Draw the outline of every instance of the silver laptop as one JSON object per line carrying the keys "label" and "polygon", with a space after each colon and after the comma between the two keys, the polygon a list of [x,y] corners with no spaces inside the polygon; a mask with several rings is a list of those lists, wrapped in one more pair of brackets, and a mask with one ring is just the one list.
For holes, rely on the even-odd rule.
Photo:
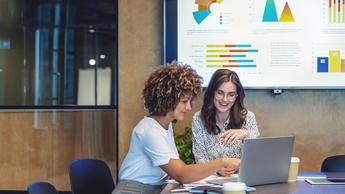
{"label": "silver laptop", "polygon": [[[245,139],[244,144],[242,151],[241,163],[238,177],[238,181],[243,182],[248,186],[262,185],[275,183],[286,182],[288,179],[289,168],[293,149],[294,140],[294,136],[288,136],[284,137],[265,137],[254,139]],[[229,178],[209,180],[207,182],[215,184],[222,184],[226,182],[233,182],[235,178],[231,177]]]}

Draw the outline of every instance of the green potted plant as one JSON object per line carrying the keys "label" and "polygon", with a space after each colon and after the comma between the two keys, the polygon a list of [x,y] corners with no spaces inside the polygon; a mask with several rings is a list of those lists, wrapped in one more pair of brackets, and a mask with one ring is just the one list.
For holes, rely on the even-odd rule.
{"label": "green potted plant", "polygon": [[187,164],[194,164],[195,162],[194,156],[192,150],[192,131],[191,127],[186,127],[183,134],[174,134],[175,141],[176,145],[179,155],[180,159],[184,161]]}

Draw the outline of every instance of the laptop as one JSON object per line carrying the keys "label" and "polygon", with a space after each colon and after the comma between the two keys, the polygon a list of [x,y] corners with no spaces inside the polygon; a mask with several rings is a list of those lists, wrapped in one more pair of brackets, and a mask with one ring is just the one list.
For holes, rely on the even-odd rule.
{"label": "laptop", "polygon": [[326,173],[326,177],[328,181],[339,182],[345,182],[345,172],[326,172],[325,175]]}
{"label": "laptop", "polygon": [[241,164],[237,181],[234,177],[229,177],[218,179],[210,179],[206,181],[210,183],[221,185],[226,182],[232,182],[236,181],[244,182],[247,186],[251,186],[268,184],[286,182],[288,181],[289,168],[292,154],[294,141],[294,136],[286,136],[282,137],[264,137],[253,139],[248,139],[244,140],[244,144],[242,150]]}

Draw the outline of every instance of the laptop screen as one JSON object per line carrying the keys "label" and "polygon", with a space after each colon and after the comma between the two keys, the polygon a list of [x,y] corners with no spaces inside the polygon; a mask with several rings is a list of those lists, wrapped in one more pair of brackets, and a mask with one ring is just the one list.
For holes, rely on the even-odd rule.
{"label": "laptop screen", "polygon": [[242,153],[240,169],[239,174],[239,181],[244,182],[248,186],[276,183],[282,182],[286,182],[288,178],[289,168],[293,149],[294,137],[292,136],[287,136],[285,137],[265,137],[254,139],[246,139],[243,146]]}
{"label": "laptop screen", "polygon": [[227,182],[234,182],[238,181],[243,182],[248,186],[268,184],[283,182],[286,182],[288,178],[289,169],[293,147],[294,140],[294,136],[288,136],[286,137],[265,137],[254,139],[248,139],[244,141],[244,145],[242,151],[242,155],[240,169],[238,177],[237,176],[227,177],[220,177],[215,179],[211,179],[207,180],[208,183],[220,185]]}

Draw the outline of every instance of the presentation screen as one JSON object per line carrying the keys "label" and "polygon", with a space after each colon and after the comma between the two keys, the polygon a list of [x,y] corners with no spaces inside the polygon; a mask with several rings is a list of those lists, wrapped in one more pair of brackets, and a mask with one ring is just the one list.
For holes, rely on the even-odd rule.
{"label": "presentation screen", "polygon": [[204,86],[207,86],[213,72],[220,68],[227,68],[237,72],[245,88],[262,89],[286,88],[305,89],[345,89],[345,0],[165,0],[165,62],[175,60],[188,64],[194,68],[204,78]]}

